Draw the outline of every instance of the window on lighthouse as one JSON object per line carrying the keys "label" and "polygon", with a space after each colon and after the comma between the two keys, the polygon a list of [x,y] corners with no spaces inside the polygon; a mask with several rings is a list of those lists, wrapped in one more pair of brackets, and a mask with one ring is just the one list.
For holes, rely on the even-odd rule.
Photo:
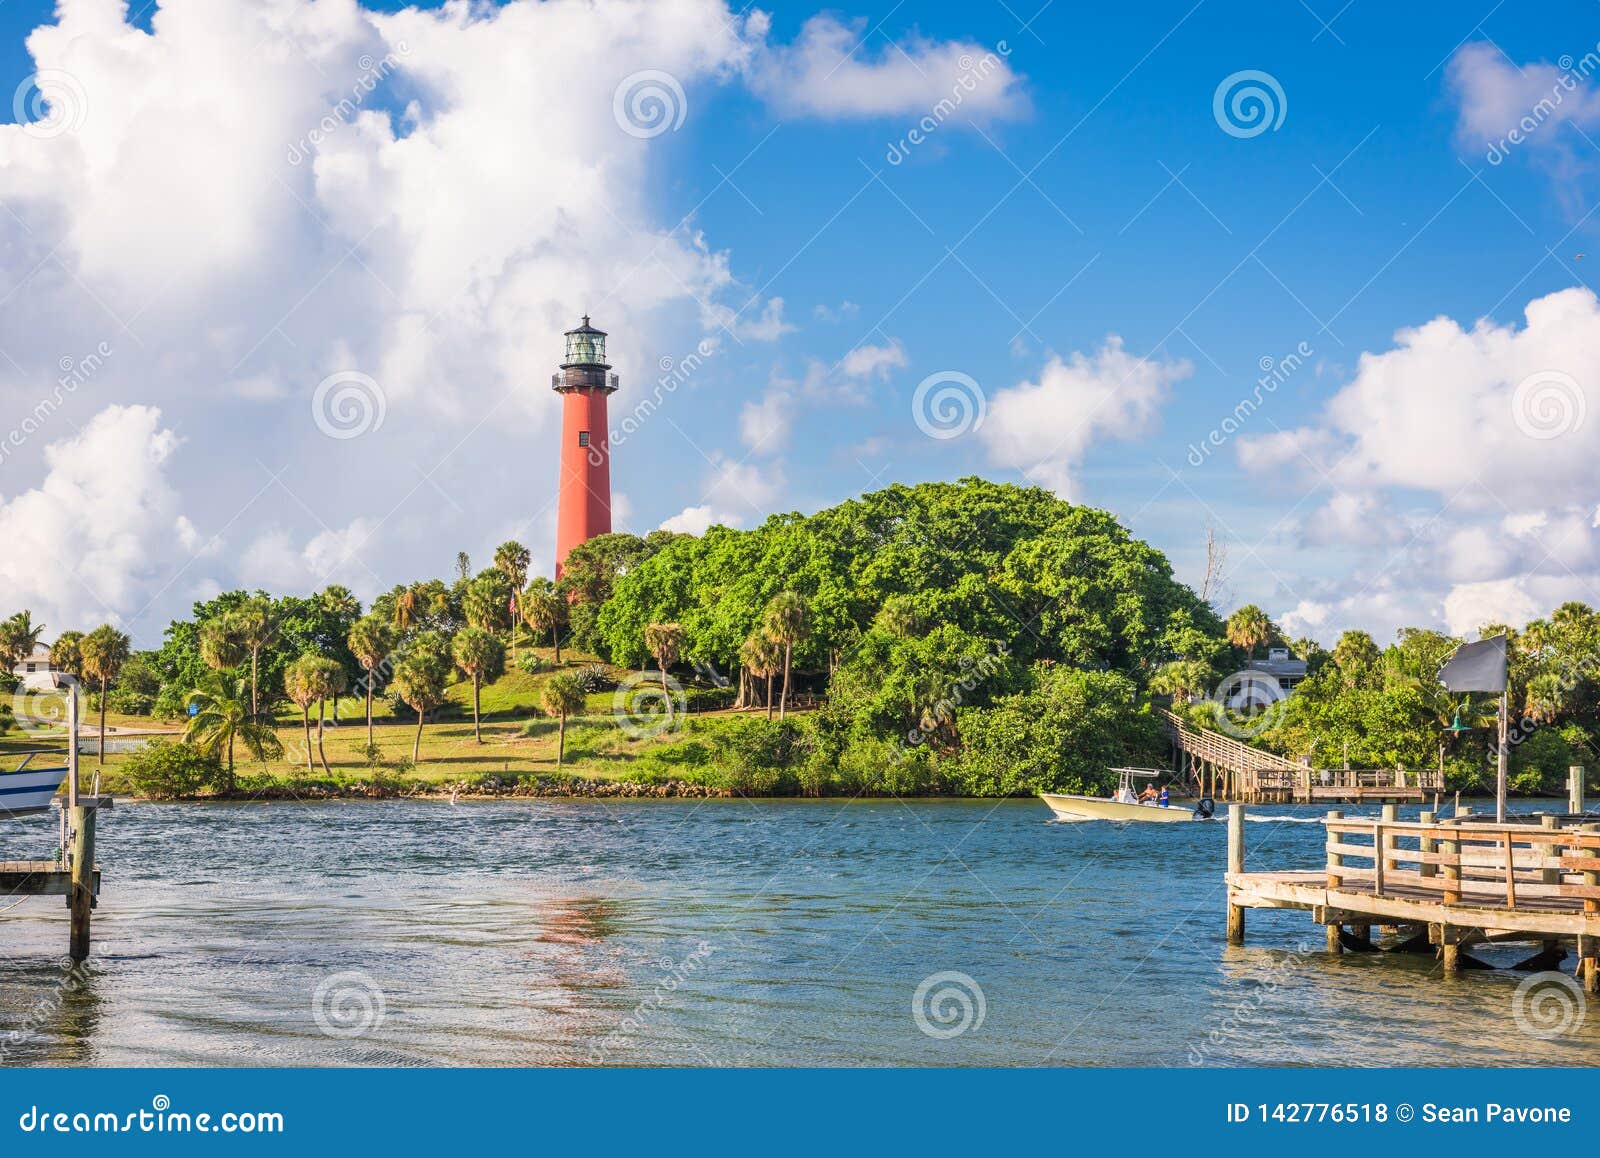
{"label": "window on lighthouse", "polygon": [[578,437],[578,444],[581,448],[590,446],[590,433],[587,431],[580,431]]}

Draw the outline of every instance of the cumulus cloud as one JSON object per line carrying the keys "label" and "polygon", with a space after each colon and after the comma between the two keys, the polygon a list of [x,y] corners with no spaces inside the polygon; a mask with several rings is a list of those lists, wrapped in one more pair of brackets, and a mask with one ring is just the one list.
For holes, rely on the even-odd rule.
{"label": "cumulus cloud", "polygon": [[[856,55],[814,98],[803,95],[838,33],[816,24],[793,47],[771,42],[766,17],[736,13],[722,0],[522,0],[376,13],[346,0],[165,0],[141,30],[115,0],[60,0],[53,23],[33,30],[26,45],[41,76],[62,76],[45,125],[0,125],[0,239],[13,291],[0,318],[0,405],[27,412],[66,356],[114,345],[114,364],[62,407],[62,423],[78,427],[111,401],[159,407],[183,431],[187,447],[170,483],[186,495],[186,522],[168,530],[179,547],[211,545],[247,511],[256,534],[209,558],[212,579],[231,587],[251,572],[310,576],[346,554],[358,521],[328,533],[310,513],[330,493],[372,526],[360,561],[387,577],[447,566],[448,551],[416,528],[449,517],[468,546],[508,519],[477,494],[537,495],[556,480],[530,474],[527,445],[550,431],[559,402],[546,385],[566,330],[584,309],[612,334],[610,355],[627,380],[723,326],[741,340],[775,340],[790,330],[781,298],[755,299],[737,283],[731,255],[663,209],[653,165],[665,154],[614,100],[627,78],[665,74],[682,90],[677,111],[692,120],[711,86],[743,83],[795,115],[840,116],[897,112],[920,97],[897,50],[879,59]],[[355,371],[375,384],[368,420],[354,439],[314,405],[321,382]],[[969,104],[993,116],[1014,107],[1015,76],[1003,68]],[[900,46],[937,74],[969,46],[913,40]],[[37,480],[48,468],[37,439],[6,459],[7,476]],[[136,609],[138,583],[101,584],[118,611]],[[197,579],[169,587],[169,614]],[[291,504],[267,484],[275,474],[301,501]],[[158,618],[139,627],[144,641],[160,631]],[[139,567],[170,561],[155,551]]]}
{"label": "cumulus cloud", "polygon": [[111,406],[94,415],[76,435],[51,443],[43,453],[48,468],[40,485],[0,500],[0,587],[13,607],[27,606],[54,631],[112,620],[117,622],[159,591],[162,576],[182,569],[188,559],[175,556],[173,545],[196,541],[193,528],[180,512],[178,498],[168,478],[168,464],[180,441],[163,423],[160,410],[145,406]]}
{"label": "cumulus cloud", "polygon": [[1019,470],[1030,480],[1071,498],[1075,490],[1074,473],[1091,443],[1106,439],[1134,439],[1147,433],[1172,384],[1189,376],[1193,367],[1185,360],[1165,360],[1153,355],[1141,359],[1125,351],[1121,338],[1112,334],[1092,356],[1076,351],[1068,358],[1052,357],[1037,380],[999,391],[987,403],[987,415],[978,431],[991,462]]}
{"label": "cumulus cloud", "polygon": [[919,37],[873,44],[866,19],[847,23],[826,12],[807,20],[795,44],[765,48],[753,58],[751,85],[781,113],[834,119],[913,115],[941,115],[979,123],[1024,113],[1028,107],[1019,77],[1009,68],[1003,43],[992,47],[965,41],[935,42]]}
{"label": "cumulus cloud", "polygon": [[657,529],[674,532],[701,535],[712,525],[735,525],[728,515],[717,511],[709,504],[702,504],[686,508],[680,513],[664,520]]}
{"label": "cumulus cloud", "polygon": [[[1520,144],[1549,148],[1560,140],[1556,130],[1566,121],[1582,126],[1600,123],[1600,97],[1583,73],[1545,61],[1518,65],[1491,43],[1469,43],[1458,50],[1448,65],[1447,80],[1458,107],[1458,133],[1465,145],[1505,150]],[[1591,67],[1600,68],[1600,57],[1592,60]]]}
{"label": "cumulus cloud", "polygon": [[885,380],[893,369],[902,368],[908,364],[906,354],[899,340],[891,338],[887,344],[879,345],[864,343],[850,350],[840,362],[839,372],[847,378],[865,381]]}
{"label": "cumulus cloud", "polygon": [[1342,488],[1358,491],[1386,487],[1416,488],[1447,500],[1496,498],[1512,509],[1549,502],[1552,497],[1593,500],[1593,464],[1600,449],[1600,304],[1590,290],[1574,287],[1529,302],[1523,327],[1480,320],[1468,328],[1445,316],[1397,333],[1393,349],[1361,355],[1355,378],[1335,394],[1316,425],[1264,439],[1241,438],[1241,463],[1262,470],[1289,461],[1282,448],[1291,446],[1319,462]]}

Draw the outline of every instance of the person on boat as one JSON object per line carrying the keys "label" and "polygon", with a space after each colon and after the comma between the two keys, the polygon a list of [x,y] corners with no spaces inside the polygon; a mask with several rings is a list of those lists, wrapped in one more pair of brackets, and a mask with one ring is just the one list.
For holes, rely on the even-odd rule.
{"label": "person on boat", "polygon": [[1164,808],[1169,807],[1170,803],[1169,789],[1167,785],[1163,785],[1160,791],[1159,798],[1159,805]]}
{"label": "person on boat", "polygon": [[1141,803],[1155,802],[1158,798],[1158,793],[1153,785],[1146,785],[1139,795]]}

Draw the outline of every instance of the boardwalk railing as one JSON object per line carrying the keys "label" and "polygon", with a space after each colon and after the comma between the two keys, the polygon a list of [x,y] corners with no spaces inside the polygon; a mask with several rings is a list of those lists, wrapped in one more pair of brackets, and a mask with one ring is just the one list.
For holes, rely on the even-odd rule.
{"label": "boardwalk railing", "polygon": [[1331,890],[1446,904],[1469,904],[1509,910],[1564,908],[1600,913],[1600,825],[1577,829],[1556,827],[1550,817],[1543,827],[1524,824],[1422,823],[1331,819],[1326,821],[1326,887]]}
{"label": "boardwalk railing", "polygon": [[1299,765],[1285,759],[1209,730],[1192,728],[1179,715],[1161,708],[1159,712],[1170,738],[1183,751],[1209,764],[1237,772],[1246,772],[1267,770],[1293,772],[1301,769]]}

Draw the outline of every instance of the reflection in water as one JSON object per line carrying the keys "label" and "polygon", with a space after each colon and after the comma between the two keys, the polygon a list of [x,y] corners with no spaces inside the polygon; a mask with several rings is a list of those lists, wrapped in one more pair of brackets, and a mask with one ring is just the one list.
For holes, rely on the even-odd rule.
{"label": "reflection in water", "polygon": [[[7,1064],[507,1065],[1004,1064],[1589,1064],[1600,1044],[1600,1013],[1580,1009],[1571,1031],[1547,1042],[1513,1029],[1518,973],[1479,974],[1444,982],[1430,953],[1326,956],[1306,913],[1252,913],[1247,947],[1227,948],[1222,937],[1222,826],[1057,825],[1036,802],[718,801],[517,801],[445,807],[425,802],[120,807],[99,832],[105,879],[92,969],[73,980],[58,963],[67,925],[59,899],[34,899],[0,917],[0,1060]],[[1321,827],[1273,822],[1306,814],[1288,809],[1250,827],[1251,868],[1320,864]],[[985,1016],[947,1037],[938,1006],[912,1010],[915,994],[956,992],[934,975],[952,975]],[[7,853],[52,837],[33,817],[0,828]],[[1474,950],[1509,965],[1520,949]]]}

